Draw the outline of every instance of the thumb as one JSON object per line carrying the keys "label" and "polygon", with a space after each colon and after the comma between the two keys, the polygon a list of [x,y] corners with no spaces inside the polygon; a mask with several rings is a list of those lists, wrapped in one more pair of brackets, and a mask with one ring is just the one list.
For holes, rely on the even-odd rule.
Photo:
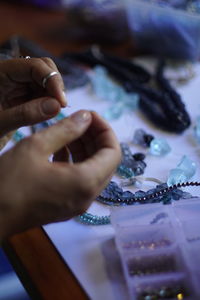
{"label": "thumb", "polygon": [[10,131],[11,131],[20,127],[30,125],[41,122],[55,116],[59,111],[60,109],[60,105],[56,99],[47,97],[42,97],[44,98],[39,98],[25,103],[11,108],[0,112],[0,136],[2,136]]}
{"label": "thumb", "polygon": [[56,124],[48,128],[38,132],[35,135],[38,150],[40,155],[48,156],[52,154],[57,152],[66,145],[70,144],[73,141],[81,137],[86,131],[90,125],[92,121],[92,115],[89,111],[81,110],[64,119]]}

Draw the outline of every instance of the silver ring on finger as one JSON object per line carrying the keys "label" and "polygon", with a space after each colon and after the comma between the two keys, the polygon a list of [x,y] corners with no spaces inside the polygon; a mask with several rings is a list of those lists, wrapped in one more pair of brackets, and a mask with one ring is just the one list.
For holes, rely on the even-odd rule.
{"label": "silver ring on finger", "polygon": [[43,78],[42,83],[43,88],[45,89],[46,87],[47,82],[49,79],[50,78],[54,76],[60,74],[58,72],[54,71],[50,73]]}

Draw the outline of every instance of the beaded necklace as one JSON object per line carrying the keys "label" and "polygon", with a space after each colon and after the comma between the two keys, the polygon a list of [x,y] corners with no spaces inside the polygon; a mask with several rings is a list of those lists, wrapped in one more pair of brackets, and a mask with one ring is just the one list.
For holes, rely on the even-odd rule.
{"label": "beaded necklace", "polygon": [[[101,195],[97,197],[97,200],[102,203],[107,205],[118,206],[123,206],[139,204],[145,204],[150,203],[161,202],[164,204],[169,204],[173,200],[178,200],[181,198],[191,198],[191,194],[182,192],[179,188],[189,186],[200,186],[200,182],[186,182],[177,184],[168,187],[167,184],[163,184],[153,189],[146,192],[140,191],[136,192],[135,194],[129,191],[122,192],[122,194],[117,196],[119,198],[110,197],[103,195],[104,191]],[[98,216],[87,212],[77,217],[77,220],[84,224],[89,225],[103,225],[110,224],[110,215],[106,216]]]}
{"label": "beaded necklace", "polygon": [[[190,118],[187,112],[179,94],[173,89],[168,80],[164,77],[163,73],[165,64],[163,61],[159,61],[155,76],[151,76],[143,67],[137,65],[126,59],[117,57],[103,52],[94,47],[84,52],[78,53],[68,53],[63,56],[66,58],[70,58],[82,63],[85,63],[92,67],[97,65],[101,65],[105,67],[111,75],[114,78],[122,85],[127,92],[132,93],[130,92],[138,93],[140,96],[139,107],[149,120],[162,129],[172,132],[180,133],[189,127],[191,123]],[[152,77],[155,81],[159,88],[159,90],[148,86],[147,85]]]}

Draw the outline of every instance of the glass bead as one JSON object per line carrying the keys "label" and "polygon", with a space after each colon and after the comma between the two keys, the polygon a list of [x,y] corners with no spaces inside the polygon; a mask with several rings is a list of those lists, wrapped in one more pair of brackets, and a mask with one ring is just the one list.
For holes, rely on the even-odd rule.
{"label": "glass bead", "polygon": [[184,171],[185,174],[187,178],[187,180],[189,179],[195,174],[196,170],[196,163],[190,159],[189,160],[188,156],[184,155],[181,160],[179,164],[177,165],[177,169],[178,168]]}
{"label": "glass bead", "polygon": [[170,170],[169,176],[167,182],[168,186],[172,186],[172,185],[185,182],[187,179],[186,175],[185,175],[184,171],[178,168]]}
{"label": "glass bead", "polygon": [[109,121],[117,119],[122,115],[124,107],[124,103],[122,102],[120,102],[113,105],[104,112],[103,115],[102,115],[105,120]]}
{"label": "glass bead", "polygon": [[150,147],[150,144],[151,142],[154,138],[154,136],[149,134],[145,134],[144,136],[144,140],[146,144],[146,147]]}
{"label": "glass bead", "polygon": [[132,176],[136,176],[135,175],[132,169],[130,168],[125,167],[127,166],[120,165],[117,169],[117,173],[121,176],[128,179],[129,178],[134,177]]}
{"label": "glass bead", "polygon": [[133,143],[144,147],[147,147],[145,141],[144,137],[146,133],[145,132],[143,129],[137,129],[134,134],[133,138],[132,142],[133,140]]}
{"label": "glass bead", "polygon": [[184,155],[181,160],[179,164],[178,163],[177,168],[171,170],[167,181],[168,186],[176,184],[185,182],[187,181],[195,174],[196,170],[196,163],[188,158],[186,155]]}
{"label": "glass bead", "polygon": [[168,144],[165,139],[159,138],[155,138],[151,141],[150,146],[150,153],[153,155],[158,156],[162,156],[168,154],[171,150],[170,146]]}
{"label": "glass bead", "polygon": [[139,153],[136,153],[132,155],[135,160],[138,161],[143,161],[145,158],[145,154],[143,153],[137,152]]}

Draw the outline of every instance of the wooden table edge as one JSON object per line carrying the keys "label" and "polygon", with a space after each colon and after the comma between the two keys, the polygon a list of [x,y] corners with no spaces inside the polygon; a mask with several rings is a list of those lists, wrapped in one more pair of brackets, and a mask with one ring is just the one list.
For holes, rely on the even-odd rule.
{"label": "wooden table edge", "polygon": [[[3,248],[10,261],[28,293],[32,299],[37,300],[66,300],[70,299],[83,300],[89,299],[82,287],[53,244],[42,227],[38,227],[16,235],[10,238],[3,244]],[[68,249],[70,252],[70,244]]]}

